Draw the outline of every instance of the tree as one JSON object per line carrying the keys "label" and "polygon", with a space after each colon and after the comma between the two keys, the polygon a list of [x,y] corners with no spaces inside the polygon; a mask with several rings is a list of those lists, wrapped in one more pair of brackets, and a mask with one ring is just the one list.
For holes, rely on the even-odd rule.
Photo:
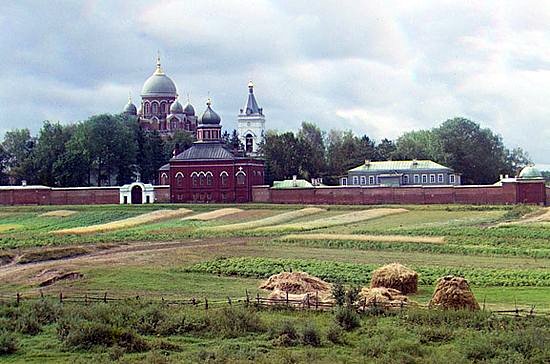
{"label": "tree", "polygon": [[195,140],[195,136],[191,133],[186,131],[179,130],[174,133],[174,135],[166,139],[164,145],[165,163],[167,163],[169,159],[173,157],[173,153],[177,144],[179,147],[180,151],[190,148]]}
{"label": "tree", "polygon": [[60,186],[87,186],[91,185],[92,164],[89,146],[89,124],[83,123],[74,125],[74,130],[70,138],[66,143],[64,152],[54,163],[54,169],[56,172],[56,179]]}
{"label": "tree", "polygon": [[33,155],[35,165],[37,182],[47,186],[60,186],[61,182],[58,176],[66,167],[59,162],[66,152],[66,145],[71,136],[74,131],[74,127],[64,127],[58,122],[53,124],[49,121],[45,121],[39,133]]}
{"label": "tree", "polygon": [[28,183],[35,183],[37,179],[34,168],[33,157],[33,151],[37,140],[31,136],[29,129],[16,129],[11,131],[6,132],[2,146],[7,158],[6,160],[7,172],[12,183],[18,184],[23,180],[27,180]]}
{"label": "tree", "polygon": [[393,159],[392,158],[392,156],[395,152],[396,148],[394,142],[386,138],[384,138],[376,147],[376,156],[375,160],[384,161]]}
{"label": "tree", "polygon": [[494,134],[491,130],[486,128],[482,129],[479,124],[463,118],[456,118],[445,121],[440,127],[433,129],[439,141],[442,151],[443,163],[458,172],[462,173],[462,182],[466,184],[485,184],[494,183],[498,178],[499,174],[507,170],[507,163],[508,153],[503,144],[500,136]]}
{"label": "tree", "polygon": [[302,158],[302,174],[307,178],[314,178],[322,176],[326,172],[325,141],[325,135],[315,124],[307,122],[303,122],[297,136],[300,145],[303,151]]}
{"label": "tree", "polygon": [[233,130],[227,144],[231,150],[236,151],[240,151],[244,150],[244,146],[239,137],[237,130],[233,129]]}
{"label": "tree", "polygon": [[442,153],[438,138],[436,134],[430,130],[421,130],[417,131],[406,132],[396,140],[395,146],[395,150],[392,154],[392,159],[399,160],[426,159],[441,162]]}
{"label": "tree", "polygon": [[266,182],[270,184],[275,180],[280,180],[289,178],[294,175],[299,175],[300,169],[300,164],[301,148],[298,140],[292,132],[287,132],[280,134],[274,131],[269,131],[265,134],[264,142],[260,144],[260,150],[263,154],[265,158],[266,172]]}
{"label": "tree", "polygon": [[517,147],[508,152],[506,160],[506,174],[513,176],[516,176],[522,168],[526,166],[532,162],[530,158],[529,154],[520,147]]}

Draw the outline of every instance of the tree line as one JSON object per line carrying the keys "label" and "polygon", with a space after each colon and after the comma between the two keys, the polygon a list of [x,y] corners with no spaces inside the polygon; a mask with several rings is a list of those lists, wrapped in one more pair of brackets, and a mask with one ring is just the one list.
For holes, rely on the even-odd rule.
{"label": "tree line", "polygon": [[444,122],[439,126],[432,129],[406,132],[395,140],[383,139],[378,143],[367,135],[358,136],[349,131],[331,130],[327,133],[312,123],[304,122],[296,134],[292,132],[267,132],[261,147],[266,159],[266,175],[269,183],[296,175],[308,179],[321,177],[326,184],[337,184],[339,177],[345,175],[348,170],[362,164],[366,160],[376,161],[395,160],[429,159],[451,168],[456,172],[462,174],[462,183],[467,184],[488,184],[496,182],[501,174],[515,175],[520,168],[531,162],[527,153],[518,147],[510,150],[505,147],[501,137],[487,128],[482,128],[479,124],[463,118],[454,118]]}
{"label": "tree line", "polygon": [[[269,131],[265,134],[260,147],[266,161],[266,182],[290,178],[294,175],[308,179],[321,177],[326,184],[338,184],[338,178],[367,159],[374,161],[394,159],[430,159],[447,166],[462,174],[462,182],[467,183],[494,183],[500,174],[514,175],[517,169],[530,161],[527,155],[521,148],[509,150],[505,147],[500,136],[467,119],[456,118],[448,121],[433,129],[407,132],[395,140],[383,139],[378,143],[367,135],[357,136],[352,131],[331,130],[327,133],[313,123],[303,122],[297,133]],[[31,135],[29,129],[17,129],[6,132],[0,147],[0,184],[37,184],[49,186],[91,186],[120,185],[134,181],[138,173],[142,181],[155,183],[158,169],[171,158],[176,145],[183,151],[195,141],[192,134],[182,131],[164,138],[156,131],[143,130],[135,118],[122,115],[103,115],[93,116],[79,123],[64,125],[58,122],[45,121],[36,136]],[[243,147],[235,130],[231,133],[224,132],[222,139],[232,151],[242,151]]]}

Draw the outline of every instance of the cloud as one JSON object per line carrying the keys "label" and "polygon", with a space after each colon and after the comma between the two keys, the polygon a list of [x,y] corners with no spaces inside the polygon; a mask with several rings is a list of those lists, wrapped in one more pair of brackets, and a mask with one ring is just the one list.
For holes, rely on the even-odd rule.
{"label": "cloud", "polygon": [[121,110],[130,90],[136,101],[143,82],[153,71],[157,48],[161,51],[163,67],[177,85],[180,96],[189,93],[198,112],[202,112],[206,96],[210,93],[225,128],[236,128],[236,116],[245,101],[248,79],[255,79],[257,99],[267,114],[267,127],[280,130],[297,129],[303,120],[315,122],[323,129],[350,129],[377,139],[394,138],[407,130],[433,127],[449,118],[461,116],[474,120],[502,135],[508,147],[523,146],[537,162],[550,164],[550,103],[550,34],[546,29],[550,19],[550,6],[539,3],[526,4],[509,1],[463,2],[445,1],[402,2],[280,1],[257,0],[128,2],[122,0],[109,2],[86,1],[14,2],[0,5],[0,31],[6,35],[0,45],[0,132],[17,127],[28,127],[36,131],[44,119],[72,122],[103,112],[117,113]]}

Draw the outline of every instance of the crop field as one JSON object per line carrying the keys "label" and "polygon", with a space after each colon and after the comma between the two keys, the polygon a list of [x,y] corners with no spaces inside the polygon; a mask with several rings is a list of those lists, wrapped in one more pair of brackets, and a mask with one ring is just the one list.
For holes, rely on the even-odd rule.
{"label": "crop field", "polygon": [[[173,205],[129,206],[26,206],[0,207],[0,361],[5,362],[195,362],[281,362],[465,362],[549,362],[550,348],[540,343],[550,340],[550,227],[547,220],[548,208],[529,206],[466,206],[462,205],[402,206],[315,206],[254,204],[234,205]],[[465,276],[484,311],[447,313],[418,310],[403,314],[372,312],[357,317],[357,328],[342,327],[340,313],[243,308],[244,297],[268,296],[258,288],[263,279],[283,271],[302,271],[348,288],[368,286],[372,271],[393,261],[403,264],[419,273],[419,292],[409,297],[423,306],[430,300],[437,279],[446,275]],[[495,316],[490,312],[516,309],[535,313],[537,317],[521,319]],[[71,297],[125,299],[108,303],[71,303]],[[167,304],[171,302],[198,302],[196,306]],[[60,295],[68,301],[60,305]]]}

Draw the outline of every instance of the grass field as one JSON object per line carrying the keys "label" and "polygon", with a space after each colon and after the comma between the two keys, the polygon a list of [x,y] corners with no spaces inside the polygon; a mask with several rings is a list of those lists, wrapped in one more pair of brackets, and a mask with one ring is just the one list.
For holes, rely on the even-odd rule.
{"label": "grass field", "polygon": [[[467,277],[478,300],[488,310],[521,308],[550,314],[550,226],[541,219],[521,220],[521,215],[542,216],[545,212],[536,207],[439,205],[429,206],[310,206],[249,204],[231,206],[225,205],[72,206],[0,207],[0,296],[13,304],[17,291],[25,297],[58,297],[61,291],[65,296],[88,294],[97,296],[130,297],[154,300],[180,298],[226,302],[229,296],[236,300],[246,295],[266,294],[257,288],[264,277],[285,270],[303,270],[332,282],[342,282],[346,285],[368,285],[371,270],[388,263],[399,262],[420,272],[419,292],[410,298],[422,304],[430,299],[436,278],[449,273]],[[57,311],[55,320],[39,323],[40,330],[29,334],[29,321],[9,329],[8,323],[26,315],[5,306],[0,313],[0,360],[10,362],[110,361],[114,360],[162,362],[176,361],[201,362],[334,362],[331,356],[350,362],[443,362],[448,350],[456,350],[452,362],[546,362],[548,350],[540,349],[536,342],[519,343],[530,348],[509,350],[497,343],[512,339],[496,329],[494,337],[483,338],[470,327],[458,323],[445,333],[437,332],[429,342],[422,341],[424,331],[437,330],[430,320],[440,320],[438,312],[422,324],[405,317],[368,315],[362,317],[360,329],[337,334],[333,326],[334,314],[263,311],[252,314],[258,321],[257,332],[244,330],[232,337],[219,337],[205,325],[202,329],[197,328],[157,335],[133,326],[128,329],[146,341],[147,350],[134,352],[111,344],[89,348],[71,346],[60,331],[66,311]],[[287,346],[275,344],[273,328],[291,320],[299,332],[311,321],[322,338],[318,346],[300,342]],[[529,335],[549,337],[550,321],[541,320],[522,326],[505,322],[502,326]],[[62,280],[39,288],[41,273],[79,272],[82,278]],[[17,342],[17,352],[2,356],[2,347],[11,340]],[[78,329],[81,334],[98,323],[84,316]],[[126,327],[122,324],[102,321],[103,329],[120,327],[110,337]],[[482,327],[495,319],[473,315]],[[477,341],[493,346],[492,352],[474,346]],[[195,312],[186,314],[194,320],[211,320]],[[336,343],[327,338],[332,334],[341,336],[344,342]],[[393,344],[403,356],[393,353]],[[369,335],[378,343],[367,342]]]}

